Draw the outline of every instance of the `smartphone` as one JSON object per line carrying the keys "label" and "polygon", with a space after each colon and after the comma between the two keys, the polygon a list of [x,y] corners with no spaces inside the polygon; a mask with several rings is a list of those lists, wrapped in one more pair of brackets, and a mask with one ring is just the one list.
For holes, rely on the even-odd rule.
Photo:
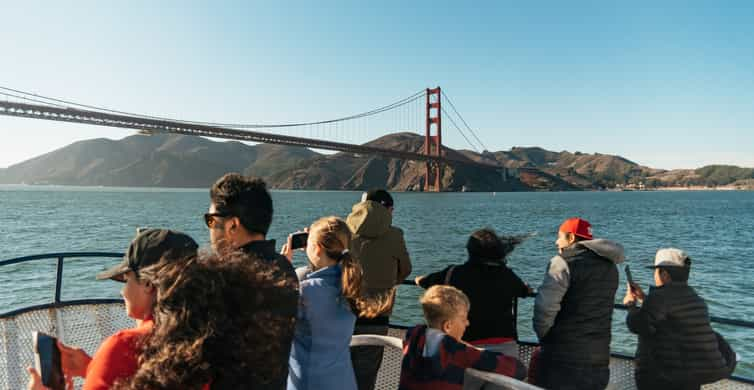
{"label": "smartphone", "polygon": [[291,249],[296,249],[305,248],[307,244],[308,237],[308,233],[306,232],[296,232],[291,235]]}
{"label": "smartphone", "polygon": [[629,265],[626,265],[624,269],[629,286],[633,287],[634,289],[636,285],[632,277],[632,276]]}
{"label": "smartphone", "polygon": [[57,340],[55,337],[39,332],[34,331],[32,335],[34,345],[35,357],[35,362],[36,368],[41,377],[43,385],[53,390],[65,390],[65,378],[62,371],[61,360],[61,354],[57,344]]}

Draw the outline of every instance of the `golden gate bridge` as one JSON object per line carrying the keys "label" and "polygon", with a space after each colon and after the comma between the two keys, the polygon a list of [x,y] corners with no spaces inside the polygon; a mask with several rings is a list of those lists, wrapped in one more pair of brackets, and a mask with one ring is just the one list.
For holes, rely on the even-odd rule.
{"label": "golden gate bridge", "polygon": [[[509,174],[507,169],[495,160],[473,159],[461,153],[448,153],[442,142],[443,117],[447,119],[469,145],[479,154],[479,150],[470,137],[486,152],[485,146],[440,87],[425,89],[385,106],[357,114],[329,120],[309,122],[272,124],[225,123],[182,120],[134,113],[78,103],[0,86],[0,94],[6,98],[0,101],[0,115],[84,124],[137,130],[143,134],[167,133],[303,147],[424,162],[426,170],[423,186],[424,191],[441,191],[443,166],[449,164],[462,164],[498,171],[505,179]],[[378,130],[378,136],[386,135],[385,129],[390,127],[420,133],[423,129],[424,143],[420,150],[387,148],[353,141],[359,136],[368,137],[370,131]],[[537,173],[535,168],[518,168],[519,173]],[[451,108],[452,112],[445,110],[446,105]]]}

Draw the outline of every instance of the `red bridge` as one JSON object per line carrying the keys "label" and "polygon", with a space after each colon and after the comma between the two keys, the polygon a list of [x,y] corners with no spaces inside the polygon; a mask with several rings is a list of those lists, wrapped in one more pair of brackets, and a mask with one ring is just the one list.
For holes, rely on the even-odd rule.
{"label": "red bridge", "polygon": [[[441,181],[443,166],[447,164],[466,164],[499,171],[503,175],[508,176],[507,169],[496,162],[476,161],[457,154],[448,155],[442,143],[443,113],[447,114],[442,102],[448,103],[461,123],[465,125],[466,132],[451,116],[447,118],[474,150],[479,151],[465,133],[470,133],[483,148],[483,144],[439,87],[424,90],[386,106],[355,115],[325,121],[278,124],[240,124],[188,121],[137,114],[76,103],[64,100],[42,96],[0,86],[0,94],[14,100],[0,101],[0,115],[50,120],[111,127],[135,129],[145,134],[168,133],[304,147],[425,162],[426,170],[423,191],[441,191]],[[423,126],[425,140],[423,150],[418,152],[391,149],[341,141],[340,138],[354,139],[355,133],[363,134],[376,127],[384,134],[384,128],[390,125],[414,131]],[[534,168],[517,168],[524,173],[538,173]]]}

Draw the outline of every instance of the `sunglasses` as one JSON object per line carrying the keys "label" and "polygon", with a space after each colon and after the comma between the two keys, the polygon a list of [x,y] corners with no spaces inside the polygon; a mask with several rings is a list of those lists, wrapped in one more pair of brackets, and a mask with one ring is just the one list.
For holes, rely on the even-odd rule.
{"label": "sunglasses", "polygon": [[217,217],[222,218],[230,216],[228,215],[230,214],[222,213],[205,213],[204,215],[204,219],[205,223],[208,228],[214,228],[214,227],[217,222],[215,218]]}

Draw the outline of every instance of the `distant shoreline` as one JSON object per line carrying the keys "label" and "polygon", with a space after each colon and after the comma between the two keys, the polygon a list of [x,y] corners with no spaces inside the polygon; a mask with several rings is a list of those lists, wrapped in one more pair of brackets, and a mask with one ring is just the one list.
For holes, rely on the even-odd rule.
{"label": "distant shoreline", "polygon": [[754,188],[743,187],[729,186],[710,187],[702,186],[691,186],[687,187],[679,186],[673,186],[669,187],[659,187],[648,189],[635,191],[750,191],[754,190]]}
{"label": "distant shoreline", "polygon": [[[40,184],[18,183],[0,183],[0,189],[11,189],[15,188],[22,189],[46,189],[79,190],[106,190],[110,191],[122,189],[128,191],[137,191],[141,190],[154,191],[171,191],[184,192],[207,191],[209,187],[171,187],[149,186],[108,186],[86,185],[64,184]],[[553,193],[560,192],[568,193],[579,192],[652,192],[657,191],[672,192],[695,191],[738,191],[743,192],[754,191],[754,188],[730,186],[710,187],[698,186],[683,187],[679,186],[671,187],[657,187],[640,189],[630,188],[610,188],[603,190],[593,189],[589,189],[569,191],[546,191],[541,190],[523,191],[469,191],[466,193],[530,193],[549,192]],[[271,191],[288,192],[302,191],[303,192],[359,192],[363,190],[304,189],[292,189],[270,188]],[[408,193],[423,193],[423,191],[409,191],[391,190],[391,192]],[[443,191],[442,193],[465,193],[462,191]]]}

